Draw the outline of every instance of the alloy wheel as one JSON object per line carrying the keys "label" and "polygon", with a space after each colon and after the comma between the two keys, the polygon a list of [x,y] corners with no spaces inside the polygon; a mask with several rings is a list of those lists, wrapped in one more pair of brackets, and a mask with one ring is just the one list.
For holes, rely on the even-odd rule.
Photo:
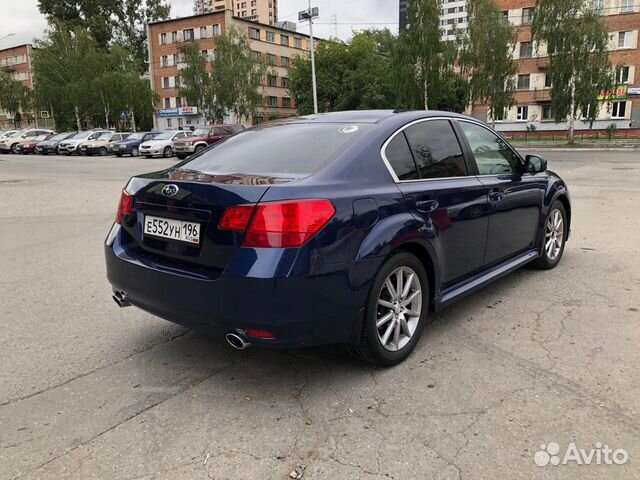
{"label": "alloy wheel", "polygon": [[560,210],[554,209],[549,216],[546,223],[545,232],[545,253],[550,261],[555,261],[562,251],[564,236],[564,221],[563,216]]}
{"label": "alloy wheel", "polygon": [[403,266],[393,271],[386,279],[378,296],[376,318],[376,325],[379,341],[384,348],[389,351],[397,351],[403,348],[411,339],[414,334],[419,323],[422,311],[422,289],[418,275],[411,267]]}

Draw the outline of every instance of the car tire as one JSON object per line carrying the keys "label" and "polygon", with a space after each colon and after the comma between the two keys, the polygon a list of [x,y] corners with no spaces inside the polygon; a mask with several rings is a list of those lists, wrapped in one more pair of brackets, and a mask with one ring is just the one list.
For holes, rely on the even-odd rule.
{"label": "car tire", "polygon": [[154,157],[151,155],[145,155],[145,158],[150,159]]}
{"label": "car tire", "polygon": [[178,154],[177,157],[179,160],[183,160],[187,158],[187,156],[186,155],[182,155]]}
{"label": "car tire", "polygon": [[197,145],[194,151],[194,154],[198,154],[199,153],[206,148],[202,145],[198,145],[198,147]]}
{"label": "car tire", "polygon": [[556,201],[552,206],[545,221],[541,250],[541,256],[536,260],[535,264],[538,268],[547,270],[555,268],[561,261],[565,248],[568,231],[567,212],[562,202]]}
{"label": "car tire", "polygon": [[[383,366],[394,366],[405,360],[415,348],[422,334],[428,316],[429,300],[429,283],[425,267],[417,257],[407,252],[399,252],[387,259],[377,273],[370,290],[367,301],[359,344],[351,346],[350,350],[360,358],[371,363]],[[403,291],[398,295],[389,289],[389,281],[392,288],[397,289],[400,274],[402,278]],[[405,312],[412,312],[416,315],[410,315]]]}
{"label": "car tire", "polygon": [[116,154],[115,153],[116,157],[120,158],[124,155],[120,154]]}
{"label": "car tire", "polygon": [[13,144],[12,146],[11,144],[10,150],[12,154],[15,154],[19,153],[17,151],[17,144]]}
{"label": "car tire", "polygon": [[131,151],[131,157],[137,157],[139,155],[139,151],[138,148],[134,147],[133,147]]}
{"label": "car tire", "polygon": [[163,152],[164,159],[165,158],[169,158],[173,156],[173,151],[171,147],[170,146],[166,146]]}
{"label": "car tire", "polygon": [[98,150],[98,155],[101,156],[106,156],[108,153],[108,151],[106,147],[100,147]]}

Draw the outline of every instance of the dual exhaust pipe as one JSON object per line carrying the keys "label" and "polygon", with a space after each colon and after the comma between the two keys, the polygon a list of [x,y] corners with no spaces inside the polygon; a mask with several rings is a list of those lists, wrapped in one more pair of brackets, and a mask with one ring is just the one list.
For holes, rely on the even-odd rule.
{"label": "dual exhaust pipe", "polygon": [[[243,350],[251,346],[251,344],[247,339],[244,332],[241,330],[235,330],[237,331],[232,331],[225,334],[225,339],[231,347],[237,350]],[[127,294],[123,291],[114,291],[112,298],[117,305],[121,308],[132,306],[127,299]]]}

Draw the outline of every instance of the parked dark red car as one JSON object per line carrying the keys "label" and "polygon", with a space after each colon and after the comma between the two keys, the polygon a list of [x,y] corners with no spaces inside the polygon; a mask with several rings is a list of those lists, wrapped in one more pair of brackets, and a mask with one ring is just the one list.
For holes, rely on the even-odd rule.
{"label": "parked dark red car", "polygon": [[213,126],[203,126],[196,129],[190,137],[174,142],[173,149],[178,159],[185,159],[192,154],[197,153],[203,150],[208,146],[216,143],[244,129],[242,125],[215,125]]}

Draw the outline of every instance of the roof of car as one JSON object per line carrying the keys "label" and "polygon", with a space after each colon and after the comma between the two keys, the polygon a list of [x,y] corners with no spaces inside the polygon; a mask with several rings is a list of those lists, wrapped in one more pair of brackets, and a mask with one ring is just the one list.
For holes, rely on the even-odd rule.
{"label": "roof of car", "polygon": [[388,119],[402,117],[408,121],[424,118],[435,117],[469,118],[467,116],[451,112],[438,111],[434,110],[424,111],[386,110],[364,110],[360,111],[349,111],[325,113],[314,114],[298,117],[294,121],[306,122],[313,121],[331,123],[379,123]]}

